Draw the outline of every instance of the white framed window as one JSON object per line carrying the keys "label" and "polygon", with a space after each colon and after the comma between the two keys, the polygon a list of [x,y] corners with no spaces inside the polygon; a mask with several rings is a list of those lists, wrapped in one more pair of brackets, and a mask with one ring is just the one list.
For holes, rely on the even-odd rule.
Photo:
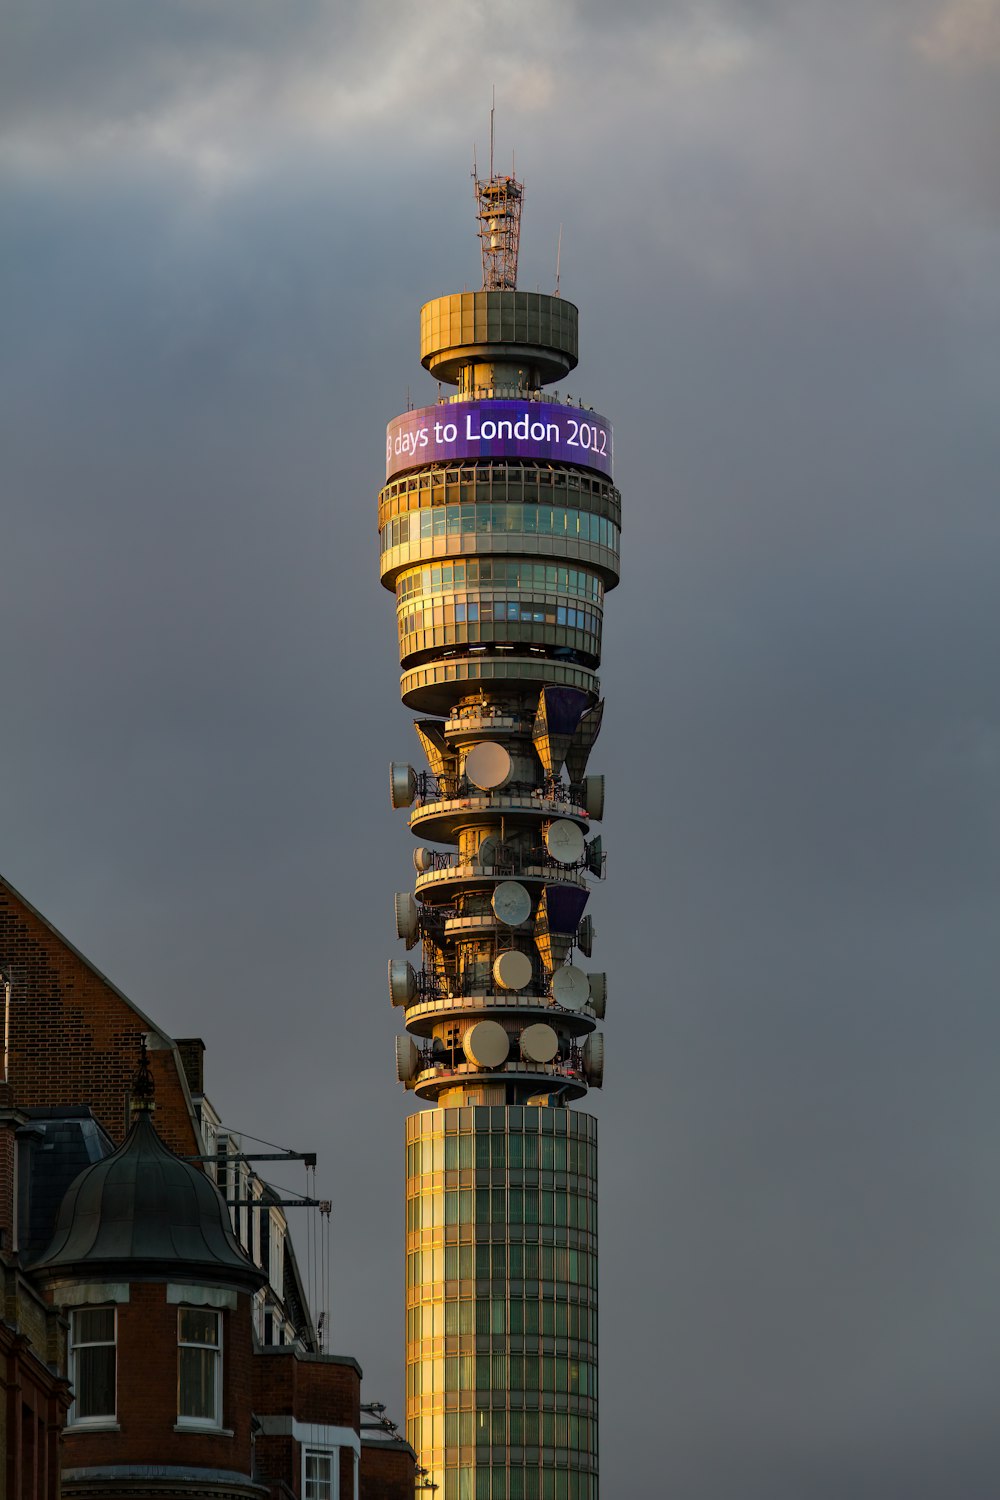
{"label": "white framed window", "polygon": [[74,1390],[74,1399],[69,1418],[71,1424],[106,1424],[116,1419],[117,1347],[117,1309],[113,1306],[75,1308],[70,1314],[70,1375]]}
{"label": "white framed window", "polygon": [[178,1423],[186,1426],[221,1427],[222,1368],[221,1312],[205,1307],[179,1307],[178,1312]]}
{"label": "white framed window", "polygon": [[268,1226],[269,1238],[267,1267],[271,1286],[279,1299],[283,1294],[284,1249],[286,1226],[285,1217],[272,1207],[268,1216],[269,1222]]}
{"label": "white framed window", "polygon": [[303,1452],[303,1500],[338,1500],[337,1450],[306,1448]]}

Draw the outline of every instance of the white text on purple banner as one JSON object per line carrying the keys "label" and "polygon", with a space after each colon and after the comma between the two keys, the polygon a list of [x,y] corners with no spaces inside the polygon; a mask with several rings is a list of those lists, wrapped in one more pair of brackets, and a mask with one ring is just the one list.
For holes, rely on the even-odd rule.
{"label": "white text on purple banner", "polygon": [[388,424],[386,435],[386,478],[419,465],[476,460],[515,459],[563,462],[592,469],[610,477],[612,472],[612,428],[604,418],[584,409],[550,403],[513,400],[490,400],[437,405],[404,413]]}

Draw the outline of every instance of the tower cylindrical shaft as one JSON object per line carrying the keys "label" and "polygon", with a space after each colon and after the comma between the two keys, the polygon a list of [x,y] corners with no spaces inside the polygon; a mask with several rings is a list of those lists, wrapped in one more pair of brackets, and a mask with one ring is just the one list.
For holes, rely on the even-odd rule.
{"label": "tower cylindrical shaft", "polygon": [[416,890],[396,894],[396,932],[420,958],[390,962],[390,996],[406,1017],[396,1048],[399,1080],[430,1106],[407,1123],[407,1434],[444,1500],[597,1500],[596,1245],[596,1120],[566,1107],[602,1083],[606,979],[575,962],[591,953],[595,931],[587,909],[592,879],[603,877],[605,855],[591,825],[603,816],[603,777],[586,774],[603,709],[598,678],[605,594],[619,582],[620,497],[612,480],[612,432],[604,418],[541,389],[576,366],[578,309],[559,298],[502,289],[437,298],[421,311],[421,362],[458,394],[389,422],[379,516],[382,583],[396,594],[402,700],[421,715],[414,723],[429,769],[394,763],[389,779],[393,806],[410,808]]}

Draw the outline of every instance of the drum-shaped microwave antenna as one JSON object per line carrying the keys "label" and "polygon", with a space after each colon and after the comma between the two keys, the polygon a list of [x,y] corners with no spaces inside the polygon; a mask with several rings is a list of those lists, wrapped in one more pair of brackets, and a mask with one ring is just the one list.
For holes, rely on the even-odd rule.
{"label": "drum-shaped microwave antenna", "polygon": [[419,1050],[411,1037],[405,1035],[395,1037],[396,1065],[399,1082],[409,1082],[414,1078],[419,1070],[421,1058]]}
{"label": "drum-shaped microwave antenna", "polygon": [[488,835],[482,839],[477,852],[477,858],[481,866],[485,868],[492,868],[497,862],[499,841],[494,835]]}
{"label": "drum-shaped microwave antenna", "polygon": [[417,991],[417,976],[413,967],[407,960],[391,959],[388,965],[389,986],[391,1002],[395,1006],[405,1006],[415,998]]}
{"label": "drum-shaped microwave antenna", "polygon": [[585,842],[582,832],[577,824],[568,819],[559,818],[552,821],[545,830],[544,840],[547,851],[552,858],[561,864],[576,864],[584,854]]}
{"label": "drum-shaped microwave antenna", "polygon": [[417,939],[419,928],[419,909],[415,897],[409,892],[397,892],[394,896],[395,917],[397,934],[399,938],[405,941],[408,948],[412,947]]}
{"label": "drum-shaped microwave antenna", "polygon": [[597,1018],[603,1020],[606,1012],[607,982],[606,972],[592,972],[587,975],[590,985],[590,1004],[594,1014]]}
{"label": "drum-shaped microwave antenna", "polygon": [[504,746],[495,742],[485,741],[475,745],[469,752],[465,764],[465,773],[469,781],[481,790],[488,791],[501,787],[510,779],[512,764],[510,755]]}
{"label": "drum-shaped microwave antenna", "polygon": [[596,935],[596,929],[591,916],[587,915],[582,918],[576,933],[576,944],[585,956],[590,957],[593,950],[593,946]]}
{"label": "drum-shaped microwave antenna", "polygon": [[413,863],[415,868],[418,873],[422,873],[426,872],[432,868],[434,863],[434,857],[432,851],[423,846],[419,846],[413,850]]}
{"label": "drum-shaped microwave antenna", "polygon": [[603,874],[604,861],[602,840],[599,835],[586,846],[586,867],[589,872],[599,876]]}
{"label": "drum-shaped microwave antenna", "polygon": [[583,1050],[583,1070],[589,1082],[596,1087],[601,1087],[603,1083],[604,1071],[604,1038],[602,1033],[593,1033],[588,1037]]}
{"label": "drum-shaped microwave antenna", "polygon": [[589,817],[594,820],[599,820],[603,818],[605,802],[605,779],[603,775],[589,775],[584,778],[582,785],[582,803]]}
{"label": "drum-shaped microwave antenna", "polygon": [[533,970],[531,961],[527,954],[515,949],[510,949],[499,954],[493,963],[492,970],[495,982],[501,989],[519,991],[525,988],[531,981]]}
{"label": "drum-shaped microwave antenna", "polygon": [[475,1023],[464,1036],[462,1044],[466,1058],[475,1065],[482,1068],[497,1068],[503,1064],[509,1054],[509,1038],[503,1027],[498,1022],[486,1020]]}
{"label": "drum-shaped microwave antenna", "polygon": [[526,888],[517,881],[502,881],[494,890],[491,902],[494,913],[499,920],[508,926],[518,926],[528,918],[531,910],[531,898]]}
{"label": "drum-shaped microwave antenna", "polygon": [[391,762],[390,767],[390,796],[392,808],[401,809],[411,805],[416,794],[417,786],[417,776],[413,767],[405,763]]}
{"label": "drum-shaped microwave antenna", "polygon": [[525,1060],[541,1064],[552,1062],[558,1053],[559,1039],[553,1027],[544,1023],[538,1023],[527,1026],[522,1032],[520,1038],[520,1048],[522,1056]]}
{"label": "drum-shaped microwave antenna", "polygon": [[591,996],[590,983],[585,972],[572,965],[566,965],[555,970],[550,986],[553,999],[564,1008],[571,1011],[581,1011]]}

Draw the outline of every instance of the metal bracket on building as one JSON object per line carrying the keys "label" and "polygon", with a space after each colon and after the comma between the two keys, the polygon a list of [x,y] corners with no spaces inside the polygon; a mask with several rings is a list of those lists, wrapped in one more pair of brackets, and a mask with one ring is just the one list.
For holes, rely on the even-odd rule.
{"label": "metal bracket on building", "polygon": [[325,1212],[329,1212],[330,1206],[329,1200],[320,1200],[310,1197],[284,1198],[264,1197],[256,1199],[225,1200],[228,1207],[265,1209],[276,1206],[316,1207]]}
{"label": "metal bracket on building", "polygon": [[293,1151],[281,1151],[283,1152],[249,1154],[241,1152],[205,1155],[192,1155],[183,1157],[186,1161],[226,1165],[230,1162],[241,1161],[248,1162],[302,1160],[307,1167],[315,1168],[317,1163],[317,1153],[301,1153]]}
{"label": "metal bracket on building", "polygon": [[376,1420],[366,1422],[362,1420],[359,1425],[360,1430],[380,1430],[395,1438],[399,1436],[399,1429],[398,1424],[387,1416],[385,1404],[380,1402],[361,1403],[360,1412],[374,1418]]}

